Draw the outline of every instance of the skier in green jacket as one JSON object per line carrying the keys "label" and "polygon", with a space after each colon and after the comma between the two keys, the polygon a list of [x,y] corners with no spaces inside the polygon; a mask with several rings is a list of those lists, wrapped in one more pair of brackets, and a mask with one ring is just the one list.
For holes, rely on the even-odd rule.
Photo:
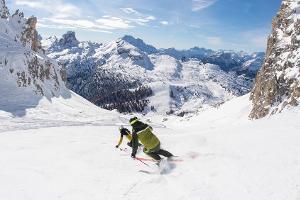
{"label": "skier in green jacket", "polygon": [[168,158],[172,157],[174,155],[169,152],[160,148],[160,142],[158,138],[154,135],[152,131],[152,127],[140,121],[139,121],[137,117],[132,117],[129,121],[132,127],[132,152],[131,157],[135,158],[137,152],[139,141],[144,145],[144,147],[143,152],[154,159],[158,161],[162,160],[161,159],[160,155],[164,156]]}

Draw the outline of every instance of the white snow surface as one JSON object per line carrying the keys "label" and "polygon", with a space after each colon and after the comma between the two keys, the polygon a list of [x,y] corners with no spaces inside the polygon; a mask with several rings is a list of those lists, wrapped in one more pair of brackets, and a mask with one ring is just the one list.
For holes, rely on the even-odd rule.
{"label": "white snow surface", "polygon": [[[163,147],[178,156],[185,161],[170,165],[168,170],[163,174],[157,173],[148,174],[143,172],[155,172],[156,165],[149,162],[150,167],[130,158],[130,151],[124,152],[120,151],[114,147],[119,139],[118,125],[125,123],[130,116],[121,116],[117,113],[101,110],[74,94],[67,99],[62,97],[49,100],[43,99],[33,108],[26,109],[26,114],[20,117],[12,115],[11,112],[0,110],[0,198],[7,200],[29,199],[34,200],[79,200],[120,199],[141,200],[164,199],[241,200],[265,199],[270,200],[298,200],[300,196],[300,147],[299,143],[300,113],[299,107],[265,119],[250,122],[247,117],[251,109],[248,95],[234,99],[216,108],[207,110],[192,118],[179,118],[173,117],[165,118],[155,115],[140,119],[144,121],[150,121],[157,136],[161,139]],[[138,156],[147,158],[141,151]]]}

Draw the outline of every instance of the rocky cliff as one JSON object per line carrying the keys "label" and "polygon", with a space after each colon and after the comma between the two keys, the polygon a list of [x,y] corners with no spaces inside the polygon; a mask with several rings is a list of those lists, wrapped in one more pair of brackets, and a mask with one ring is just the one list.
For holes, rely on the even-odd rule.
{"label": "rocky cliff", "polygon": [[300,90],[300,25],[300,4],[299,0],[283,0],[281,7],[276,17],[274,18],[272,26],[272,32],[269,37],[265,60],[261,69],[256,78],[254,87],[251,94],[251,99],[253,103],[253,108],[250,115],[250,118],[256,119],[264,117],[268,115],[280,112],[288,106],[296,106],[299,104]]}
{"label": "rocky cliff", "polygon": [[10,15],[9,12],[8,8],[6,7],[5,0],[0,0],[0,18],[5,19],[7,19],[9,16]]}
{"label": "rocky cliff", "polygon": [[3,90],[5,87],[14,88],[31,88],[34,93],[38,95],[45,96],[49,98],[60,95],[62,90],[66,88],[63,80],[66,80],[66,74],[61,66],[58,65],[57,62],[46,56],[40,42],[36,28],[37,20],[34,16],[28,19],[24,18],[24,14],[18,10],[12,15],[10,15],[4,0],[0,0],[0,16],[1,14],[0,23],[0,86]]}

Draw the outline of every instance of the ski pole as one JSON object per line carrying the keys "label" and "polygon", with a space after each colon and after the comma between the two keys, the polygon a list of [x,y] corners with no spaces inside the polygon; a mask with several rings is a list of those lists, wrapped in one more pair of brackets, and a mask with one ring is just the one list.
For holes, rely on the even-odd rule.
{"label": "ski pole", "polygon": [[127,152],[127,148],[123,149],[124,148],[119,148],[120,151]]}
{"label": "ski pole", "polygon": [[[140,159],[138,158],[134,158],[134,160],[137,160],[144,164],[144,165],[149,166],[149,165]],[[126,152],[126,149],[119,148],[120,150],[121,151]]]}
{"label": "ski pole", "polygon": [[143,161],[137,158],[134,158],[134,159],[139,161],[145,165],[149,167],[149,165]]}

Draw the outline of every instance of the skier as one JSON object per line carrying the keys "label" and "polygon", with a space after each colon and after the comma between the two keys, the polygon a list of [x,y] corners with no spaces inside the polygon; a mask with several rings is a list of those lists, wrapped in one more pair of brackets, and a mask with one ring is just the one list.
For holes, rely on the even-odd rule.
{"label": "skier", "polygon": [[[119,127],[120,134],[120,138],[118,144],[114,147],[119,148],[123,141],[123,137],[126,136],[126,138],[130,141],[126,144],[130,147],[132,147],[132,136],[130,132],[127,128],[125,128],[122,126]],[[138,145],[139,146],[141,146],[140,142]]]}
{"label": "skier", "polygon": [[125,128],[122,126],[121,125],[119,129],[120,133],[120,138],[118,144],[114,147],[118,148],[120,148],[118,147],[122,144],[123,140],[123,137],[126,136],[126,138],[130,141],[126,144],[131,147],[132,147],[132,136],[129,130]]}
{"label": "skier", "polygon": [[137,117],[132,117],[129,121],[132,127],[132,153],[130,157],[135,158],[137,152],[138,146],[138,142],[140,141],[144,146],[143,152],[149,156],[157,161],[160,161],[161,159],[160,155],[164,156],[168,158],[172,157],[174,155],[169,152],[160,148],[160,142],[158,138],[154,135],[152,131],[152,127],[140,121],[139,121]]}

